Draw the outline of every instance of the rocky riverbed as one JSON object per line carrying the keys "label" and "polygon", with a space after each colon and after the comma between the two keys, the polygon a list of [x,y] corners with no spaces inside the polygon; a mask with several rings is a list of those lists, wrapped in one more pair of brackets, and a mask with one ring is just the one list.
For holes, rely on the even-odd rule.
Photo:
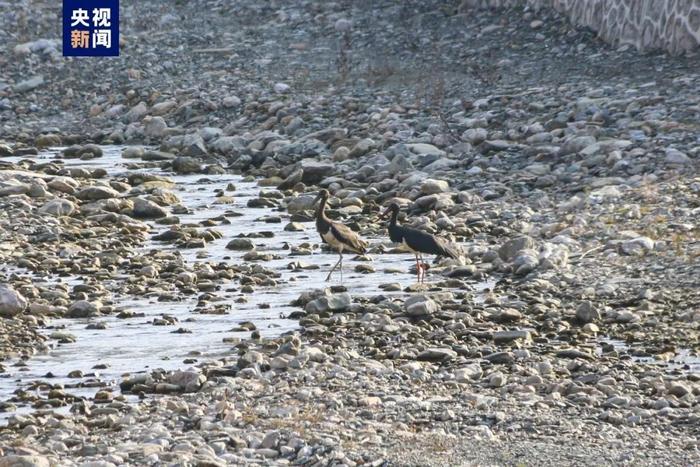
{"label": "rocky riverbed", "polygon": [[[699,463],[700,319],[698,215],[700,211],[700,76],[697,56],[672,58],[607,47],[586,32],[571,29],[563,19],[516,8],[500,13],[466,10],[457,2],[234,2],[192,0],[122,4],[122,57],[98,62],[60,57],[58,7],[52,3],[0,4],[0,203],[0,399],[0,465],[694,465]],[[416,284],[413,257],[390,243],[379,210],[393,201],[402,206],[401,220],[460,243],[466,257],[431,263],[425,286]],[[314,227],[312,202],[321,187],[331,191],[329,216],[350,226],[371,244],[367,256],[346,257],[343,281],[322,282],[337,256],[323,247]]]}

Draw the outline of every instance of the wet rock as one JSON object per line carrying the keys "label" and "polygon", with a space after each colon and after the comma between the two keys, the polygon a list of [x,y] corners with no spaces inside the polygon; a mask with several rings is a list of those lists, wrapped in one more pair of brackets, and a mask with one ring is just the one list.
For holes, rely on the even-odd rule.
{"label": "wet rock", "polygon": [[131,146],[126,148],[122,152],[122,158],[129,159],[139,159],[143,157],[145,153],[144,148],[139,146]]}
{"label": "wet rock", "polygon": [[85,145],[74,145],[67,148],[63,151],[63,156],[68,159],[73,159],[77,158],[86,159],[90,159],[104,156],[103,155],[103,152],[100,146],[93,144],[87,144]]}
{"label": "wet rock", "polygon": [[99,313],[99,307],[95,304],[85,300],[79,300],[81,301],[74,302],[68,309],[66,316],[70,318],[84,318],[94,316]]}
{"label": "wet rock", "polygon": [[350,294],[345,292],[336,294],[327,293],[323,296],[307,303],[304,310],[308,313],[337,312],[341,312],[347,310],[351,304],[351,298]]}
{"label": "wet rock", "polygon": [[305,227],[304,224],[297,222],[292,222],[288,224],[284,227],[285,232],[286,231],[295,232],[300,232],[305,231]]}
{"label": "wet rock", "polygon": [[166,217],[168,214],[166,210],[152,201],[138,197],[133,199],[133,217],[141,219],[149,219]]}
{"label": "wet rock", "polygon": [[146,150],[141,157],[144,161],[167,161],[176,159],[175,154],[169,152],[153,150]]}
{"label": "wet rock", "polygon": [[227,249],[232,250],[244,251],[253,250],[255,246],[252,241],[246,238],[235,238],[230,241],[226,246]]}
{"label": "wet rock", "polygon": [[193,157],[178,157],[173,160],[172,165],[173,169],[176,173],[183,174],[198,173],[201,171],[202,167],[201,163]]}
{"label": "wet rock", "polygon": [[23,312],[27,308],[28,302],[24,296],[10,286],[0,285],[0,316],[6,318],[13,317]]}

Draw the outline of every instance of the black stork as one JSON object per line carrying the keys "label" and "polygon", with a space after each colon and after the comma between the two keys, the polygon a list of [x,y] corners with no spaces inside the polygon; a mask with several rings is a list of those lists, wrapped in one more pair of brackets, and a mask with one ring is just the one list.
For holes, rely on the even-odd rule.
{"label": "black stork", "polygon": [[425,270],[429,267],[423,263],[422,253],[457,259],[463,255],[459,246],[444,239],[420,230],[399,225],[397,220],[400,209],[397,203],[391,203],[381,216],[383,219],[391,215],[390,221],[388,229],[390,238],[393,242],[402,244],[412,252],[413,252],[416,258],[417,277],[419,282],[424,282]]}
{"label": "black stork", "polygon": [[342,271],[343,251],[347,250],[357,254],[365,254],[368,243],[348,227],[340,223],[331,221],[325,214],[325,207],[330,193],[325,189],[321,189],[313,204],[320,203],[316,213],[316,227],[323,241],[336,250],[339,254],[339,260],[331,270],[325,280],[329,281],[336,268],[340,266],[341,280],[342,282]]}

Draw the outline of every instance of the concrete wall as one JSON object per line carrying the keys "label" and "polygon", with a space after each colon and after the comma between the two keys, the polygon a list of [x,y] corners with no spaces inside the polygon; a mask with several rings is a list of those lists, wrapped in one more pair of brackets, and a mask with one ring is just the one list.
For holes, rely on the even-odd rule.
{"label": "concrete wall", "polygon": [[552,8],[567,16],[574,25],[587,27],[597,32],[602,39],[613,44],[633,44],[639,51],[664,50],[674,55],[700,49],[700,0],[463,0],[463,8],[495,8],[519,6],[529,6],[534,9]]}

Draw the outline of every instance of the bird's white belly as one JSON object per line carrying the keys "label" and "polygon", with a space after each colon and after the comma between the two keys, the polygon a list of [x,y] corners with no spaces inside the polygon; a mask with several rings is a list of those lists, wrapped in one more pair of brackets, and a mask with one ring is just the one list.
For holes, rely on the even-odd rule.
{"label": "bird's white belly", "polygon": [[325,242],[335,249],[341,252],[344,247],[344,244],[342,243],[333,235],[331,230],[330,230],[324,234],[322,234],[322,238],[323,238]]}

